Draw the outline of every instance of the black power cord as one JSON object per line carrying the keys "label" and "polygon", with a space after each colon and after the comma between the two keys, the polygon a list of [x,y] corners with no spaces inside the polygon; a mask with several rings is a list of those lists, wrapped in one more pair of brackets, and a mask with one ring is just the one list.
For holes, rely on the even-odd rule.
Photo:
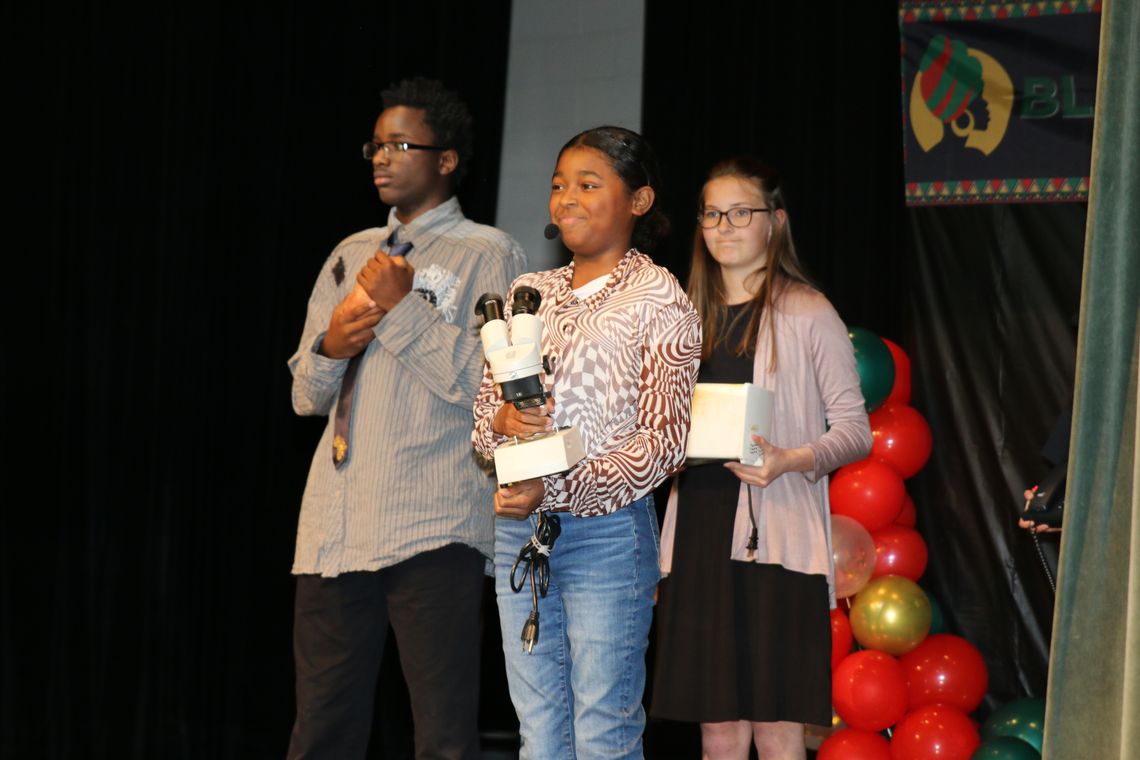
{"label": "black power cord", "polygon": [[[522,589],[529,574],[532,599],[532,611],[525,622],[520,636],[523,648],[527,653],[531,653],[539,635],[539,623],[538,596],[546,597],[550,579],[549,556],[560,533],[560,521],[556,515],[548,512],[539,512],[534,536],[521,549],[512,567],[510,578],[511,590],[518,594]],[[522,578],[516,581],[516,575],[521,564],[523,571]]]}
{"label": "black power cord", "polygon": [[754,560],[758,546],[758,530],[752,498],[752,486],[746,483],[749,505],[749,515],[751,526],[751,533],[747,545],[747,551],[746,558],[750,561]]}

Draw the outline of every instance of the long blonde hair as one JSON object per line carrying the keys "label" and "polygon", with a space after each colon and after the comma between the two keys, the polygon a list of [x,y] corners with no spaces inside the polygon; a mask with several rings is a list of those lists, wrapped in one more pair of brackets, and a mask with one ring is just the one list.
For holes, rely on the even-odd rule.
{"label": "long blonde hair", "polygon": [[[776,334],[772,324],[775,302],[780,292],[790,283],[800,283],[814,287],[798,260],[788,218],[777,224],[775,211],[783,210],[786,216],[786,204],[778,172],[752,157],[738,156],[718,163],[711,170],[705,184],[722,177],[733,177],[754,183],[760,191],[766,206],[772,210],[772,234],[767,244],[765,265],[748,278],[763,278],[748,307],[737,319],[748,319],[747,327],[741,340],[733,349],[737,356],[752,356],[761,329],[766,328],[770,334],[771,356],[769,371],[774,371],[777,365]],[[701,359],[707,359],[731,331],[733,325],[729,323],[725,288],[719,263],[712,256],[705,243],[700,226],[695,231],[687,293],[701,320],[703,337]],[[700,208],[704,205],[704,192],[702,188]],[[744,283],[751,290],[751,282]]]}

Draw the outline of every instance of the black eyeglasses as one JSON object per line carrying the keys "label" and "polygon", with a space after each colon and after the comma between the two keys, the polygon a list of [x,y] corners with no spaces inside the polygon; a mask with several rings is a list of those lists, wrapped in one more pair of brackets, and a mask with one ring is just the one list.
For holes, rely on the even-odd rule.
{"label": "black eyeglasses", "polygon": [[370,141],[363,144],[362,149],[363,158],[370,161],[382,150],[386,156],[390,158],[393,153],[403,153],[409,150],[419,150],[442,151],[449,149],[441,146],[424,145],[406,142],[388,141],[380,143],[374,141]]}
{"label": "black eyeglasses", "polygon": [[726,211],[722,211],[711,209],[702,209],[697,216],[701,228],[714,228],[718,226],[722,216],[727,218],[731,226],[739,228],[747,227],[751,221],[753,213],[766,212],[771,213],[771,208],[733,208]]}

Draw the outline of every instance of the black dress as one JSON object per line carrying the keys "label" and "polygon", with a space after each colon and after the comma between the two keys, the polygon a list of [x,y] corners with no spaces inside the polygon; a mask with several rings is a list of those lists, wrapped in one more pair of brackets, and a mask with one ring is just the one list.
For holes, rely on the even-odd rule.
{"label": "black dress", "polygon": [[[740,562],[729,559],[740,481],[719,462],[691,467],[678,476],[678,503],[672,571],[659,587],[654,685],[650,713],[655,718],[701,722],[745,720],[756,722],[788,721],[829,725],[831,721],[830,626],[827,577],[800,573],[775,565]],[[743,305],[730,308],[728,337],[700,367],[698,382],[743,383],[752,380],[753,357],[735,355],[734,350],[747,326]]]}

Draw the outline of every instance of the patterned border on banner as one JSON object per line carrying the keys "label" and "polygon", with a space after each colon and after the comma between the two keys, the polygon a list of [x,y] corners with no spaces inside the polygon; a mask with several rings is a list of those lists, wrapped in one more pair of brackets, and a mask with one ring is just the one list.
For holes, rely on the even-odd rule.
{"label": "patterned border on banner", "polygon": [[1078,13],[1101,12],[1101,0],[1072,0],[1068,1],[1052,0],[1031,2],[981,3],[970,0],[904,0],[900,2],[899,17],[902,23],[925,21],[961,21],[1017,18]]}
{"label": "patterned border on banner", "polygon": [[[909,206],[999,203],[1087,201],[1090,176],[1077,177],[997,178],[953,181],[907,182],[905,186],[904,203]],[[903,24],[921,22],[1000,20],[1080,13],[1101,13],[1103,0],[1040,0],[1025,2],[1014,0],[980,3],[975,0],[898,0],[900,32]],[[906,67],[903,63],[901,81],[903,129],[907,129],[906,88]]]}
{"label": "patterned border on banner", "polygon": [[906,183],[905,197],[907,204],[957,204],[1007,202],[1038,202],[1084,200],[1088,196],[1089,177],[1063,177],[1055,178],[987,179],[938,182]]}

